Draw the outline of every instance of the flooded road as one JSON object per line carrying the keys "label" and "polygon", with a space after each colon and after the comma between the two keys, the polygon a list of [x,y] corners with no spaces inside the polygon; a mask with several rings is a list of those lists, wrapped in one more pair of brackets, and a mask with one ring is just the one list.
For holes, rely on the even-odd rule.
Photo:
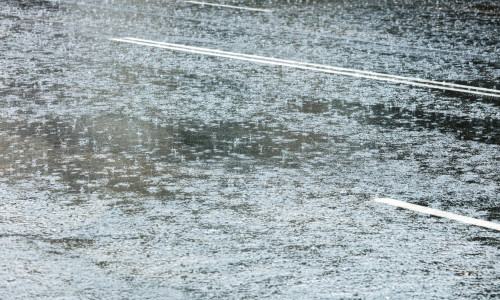
{"label": "flooded road", "polygon": [[494,1],[470,1],[465,4],[437,1],[221,1],[215,6],[183,1],[133,0],[88,1],[0,0],[0,269],[0,294],[2,299],[81,298],[144,299],[269,298],[287,299],[430,298],[462,299],[500,297],[500,232],[394,208],[372,200],[377,197],[387,197],[500,224],[500,98],[395,83],[114,41],[126,37],[302,62],[500,90],[500,5]]}

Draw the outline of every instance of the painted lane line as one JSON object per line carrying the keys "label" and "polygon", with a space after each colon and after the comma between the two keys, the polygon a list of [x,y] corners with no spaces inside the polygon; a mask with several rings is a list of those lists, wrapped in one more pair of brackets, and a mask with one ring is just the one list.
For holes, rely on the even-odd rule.
{"label": "painted lane line", "polygon": [[375,198],[374,201],[381,203],[383,203],[402,208],[422,213],[445,218],[469,224],[483,227],[500,231],[500,224],[496,223],[473,218],[455,214],[423,206],[413,204],[398,200],[387,198]]}
{"label": "painted lane line", "polygon": [[421,84],[399,80],[393,79],[379,78],[379,77],[360,74],[324,69],[292,64],[283,63],[262,59],[249,58],[236,55],[228,54],[220,54],[207,51],[195,50],[176,47],[143,42],[120,39],[110,39],[115,41],[124,42],[141,45],[156,47],[166,49],[191,53],[208,55],[236,59],[246,61],[266,64],[283,66],[295,68],[305,70],[309,70],[333,74],[362,78],[369,79],[373,79],[387,81],[397,83],[401,83],[426,87],[432,88],[433,86],[425,84]]}
{"label": "painted lane line", "polygon": [[212,6],[217,7],[221,7],[237,9],[254,11],[265,12],[272,12],[271,10],[265,9],[261,9],[246,7],[235,6],[229,5],[220,4],[203,2],[195,1],[185,1],[183,2],[194,4]]}
{"label": "painted lane line", "polygon": [[402,80],[389,77],[385,77],[369,75],[366,75],[360,72],[346,71],[339,71],[331,69],[316,67],[308,67],[313,64],[301,63],[290,63],[278,62],[281,60],[265,58],[265,57],[257,59],[248,57],[250,55],[242,55],[238,53],[224,54],[218,50],[214,51],[212,49],[204,50],[198,50],[187,48],[184,45],[172,46],[163,45],[158,43],[142,42],[129,39],[123,39],[111,38],[110,40],[154,47],[190,53],[229,58],[246,61],[272,65],[277,65],[306,70],[316,71],[325,73],[341,75],[360,78],[377,80],[395,83],[405,84],[415,86],[437,89],[460,92],[493,97],[500,97],[500,94],[486,93],[477,91],[447,87],[436,85],[422,83],[406,80]]}
{"label": "painted lane line", "polygon": [[479,92],[468,90],[432,85],[409,81],[367,75],[355,73],[351,71],[346,72],[344,71],[338,71],[306,66],[298,64],[281,63],[268,59],[264,57],[261,59],[248,58],[249,55],[241,55],[237,53],[225,52],[230,54],[215,53],[214,51],[196,50],[188,49],[182,45],[178,46],[168,46],[155,43],[140,42],[138,41],[122,39],[111,39],[111,40],[141,45],[156,47],[172,50],[200,54],[222,57],[230,58],[247,61],[273,65],[277,65],[295,68],[299,69],[316,71],[326,73],[342,75],[361,78],[379,80],[388,82],[399,83],[415,86],[431,88],[466,93],[495,97],[500,97],[500,94],[495,94]]}
{"label": "painted lane line", "polygon": [[[111,40],[135,44],[162,48],[171,50],[222,57],[230,58],[247,61],[267,64],[284,66],[327,73],[361,78],[378,80],[415,86],[430,88],[467,93],[493,97],[500,97],[500,94],[485,93],[466,89],[461,89],[421,83],[408,80],[401,80],[389,77],[365,75],[373,72],[354,72],[355,70],[340,68],[338,68],[346,71],[341,71],[331,70],[324,68],[319,68],[323,65],[316,65],[320,67],[308,67],[308,65],[314,65],[316,64],[303,63],[269,58],[223,51],[210,49],[205,50],[205,48],[193,47],[177,44],[153,42],[140,42],[133,38],[121,39],[115,39],[117,38]],[[290,62],[292,63],[281,63],[281,61]],[[259,59],[253,58],[250,57],[257,57]],[[196,49],[204,49],[202,50],[194,50]]]}
{"label": "painted lane line", "polygon": [[500,95],[500,90],[491,89],[471,86],[442,82],[423,79],[411,77],[407,77],[394,75],[375,72],[353,69],[317,64],[300,62],[280,59],[269,57],[265,57],[225,51],[214,49],[205,48],[182,45],[183,44],[175,44],[142,39],[130,37],[124,37],[123,39],[139,41],[147,43],[164,45],[182,48],[225,54],[234,55],[245,57],[269,60],[279,62],[295,64],[314,67],[343,71],[372,75],[389,78],[400,79],[406,81],[412,81],[444,86],[451,87],[461,88],[466,90],[483,91]]}

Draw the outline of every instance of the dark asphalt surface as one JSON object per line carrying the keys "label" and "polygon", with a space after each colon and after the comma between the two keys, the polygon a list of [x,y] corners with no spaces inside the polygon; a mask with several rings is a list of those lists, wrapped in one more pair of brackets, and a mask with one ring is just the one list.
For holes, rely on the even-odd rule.
{"label": "dark asphalt surface", "polygon": [[475,86],[500,90],[500,5],[495,1],[310,1],[226,1],[217,3],[273,10],[269,13],[199,5],[178,1],[54,1],[0,1],[0,299],[193,299],[216,298],[339,299],[491,299],[500,297],[500,232],[390,207],[372,200],[376,197],[389,197],[500,224],[500,99],[282,67],[116,42],[112,38],[130,37]]}

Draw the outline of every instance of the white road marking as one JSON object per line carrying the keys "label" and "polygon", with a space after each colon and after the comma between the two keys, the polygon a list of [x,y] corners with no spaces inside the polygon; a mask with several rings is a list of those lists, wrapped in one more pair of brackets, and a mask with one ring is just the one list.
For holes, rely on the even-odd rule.
{"label": "white road marking", "polygon": [[500,91],[491,89],[434,81],[417,78],[399,76],[374,72],[353,69],[301,62],[259,56],[198,47],[188,46],[180,44],[167,43],[128,37],[120,39],[114,37],[110,40],[135,44],[162,48],[171,50],[222,57],[273,65],[277,65],[301,69],[361,78],[371,79],[422,87],[453,91],[500,98]]}
{"label": "white road marking", "polygon": [[212,52],[217,53],[235,55],[245,57],[254,58],[286,63],[297,64],[307,66],[329,69],[340,71],[345,71],[390,78],[434,84],[445,86],[469,89],[472,89],[478,91],[483,91],[496,93],[500,94],[500,90],[489,89],[443,82],[434,81],[423,79],[410,77],[406,77],[375,72],[353,69],[310,63],[299,62],[268,57],[257,56],[231,52],[213,49],[189,46],[178,44],[174,44],[170,43],[153,41],[129,37],[125,37],[124,39],[138,41],[147,43],[164,45],[189,49]]}
{"label": "white road marking", "polygon": [[500,231],[500,224],[459,215],[427,207],[408,203],[403,201],[387,198],[375,198],[374,201],[391,205],[398,207],[423,213],[435,216],[446,218],[453,220],[458,221],[465,223],[483,227]]}
{"label": "white road marking", "polygon": [[237,9],[254,11],[265,12],[272,12],[271,10],[265,9],[261,9],[246,7],[235,6],[229,5],[220,4],[203,2],[195,1],[185,1],[183,2],[201,5],[213,6],[217,7],[221,7]]}

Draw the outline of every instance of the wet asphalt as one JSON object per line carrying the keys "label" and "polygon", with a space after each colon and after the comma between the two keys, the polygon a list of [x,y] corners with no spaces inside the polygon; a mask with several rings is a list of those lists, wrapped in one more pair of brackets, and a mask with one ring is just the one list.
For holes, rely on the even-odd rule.
{"label": "wet asphalt", "polygon": [[216,298],[329,299],[492,299],[500,297],[500,232],[394,208],[372,200],[376,197],[389,197],[500,224],[500,98],[490,97],[318,72],[118,42],[110,39],[129,37],[460,84],[500,90],[500,5],[495,1],[299,1],[226,1],[217,3],[271,10],[260,12],[174,1],[149,0],[65,1],[0,0],[0,299],[201,299]]}

